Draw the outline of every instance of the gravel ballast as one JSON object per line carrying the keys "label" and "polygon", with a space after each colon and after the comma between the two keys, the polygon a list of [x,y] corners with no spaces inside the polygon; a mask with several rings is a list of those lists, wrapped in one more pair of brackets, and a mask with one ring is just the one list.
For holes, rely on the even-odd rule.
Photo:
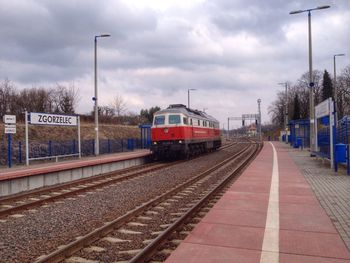
{"label": "gravel ballast", "polygon": [[241,149],[243,145],[236,145],[235,147],[229,148],[186,162],[164,169],[150,173],[144,176],[112,185],[76,196],[59,201],[39,208],[35,211],[26,211],[21,214],[26,215],[18,218],[11,217],[5,218],[0,222],[0,262],[32,262],[41,255],[49,253],[57,248],[58,246],[66,244],[102,225],[106,222],[110,221],[124,214],[128,211],[181,183],[193,176],[206,170]]}

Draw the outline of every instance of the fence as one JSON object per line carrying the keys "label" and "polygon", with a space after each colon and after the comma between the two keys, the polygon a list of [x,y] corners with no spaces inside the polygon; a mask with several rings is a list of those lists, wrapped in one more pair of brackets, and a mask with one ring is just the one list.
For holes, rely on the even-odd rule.
{"label": "fence", "polygon": [[[336,135],[335,144],[339,144],[339,143],[348,145],[350,140],[349,141],[350,131],[350,116],[344,116],[338,123],[336,131]],[[330,158],[330,133],[329,126],[323,126],[318,132],[318,145],[320,150],[319,155],[328,158]]]}
{"label": "fence", "polygon": [[338,124],[336,136],[336,143],[338,143],[349,144],[350,128],[350,116],[344,116],[338,123]]}
{"label": "fence", "polygon": [[[33,142],[29,143],[29,154],[30,158],[35,158],[74,154],[78,154],[78,140],[60,141],[53,141],[49,141]],[[131,151],[135,149],[149,148],[142,144],[141,139],[135,138],[129,138],[127,139],[100,139],[100,154],[117,153],[127,151]],[[24,142],[20,141],[13,141],[12,148],[12,160],[13,164],[21,164],[25,163],[25,151]],[[81,152],[82,156],[91,156],[95,154],[94,149],[95,139],[89,140],[81,140]],[[6,165],[8,162],[8,150],[7,141],[4,137],[0,141],[0,165]]]}
{"label": "fence", "polygon": [[317,139],[319,141],[317,141],[319,149],[319,152],[316,154],[322,157],[330,159],[331,158],[330,153],[330,130],[329,126],[325,126],[318,130]]}

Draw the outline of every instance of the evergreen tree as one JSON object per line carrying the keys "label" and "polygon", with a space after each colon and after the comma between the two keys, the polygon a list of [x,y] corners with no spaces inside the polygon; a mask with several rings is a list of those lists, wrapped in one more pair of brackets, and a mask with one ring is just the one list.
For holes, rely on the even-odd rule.
{"label": "evergreen tree", "polygon": [[154,106],[156,107],[152,107],[149,109],[141,109],[140,114],[141,117],[148,123],[152,123],[153,121],[153,117],[154,113],[162,109],[158,106]]}
{"label": "evergreen tree", "polygon": [[299,98],[297,93],[294,98],[294,105],[293,120],[296,120],[300,119],[300,103]]}
{"label": "evergreen tree", "polygon": [[322,101],[323,101],[331,97],[333,97],[333,90],[332,81],[328,72],[325,69],[323,77],[322,92]]}

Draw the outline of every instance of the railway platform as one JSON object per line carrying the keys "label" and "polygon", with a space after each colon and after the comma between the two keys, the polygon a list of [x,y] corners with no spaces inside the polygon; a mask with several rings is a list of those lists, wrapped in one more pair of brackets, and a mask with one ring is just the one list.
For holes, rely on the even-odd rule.
{"label": "railway platform", "polygon": [[350,262],[349,242],[350,228],[350,210],[347,210],[346,191],[350,189],[350,179],[344,175],[336,176],[327,167],[321,167],[320,163],[310,158],[307,153],[290,148],[284,144],[276,142],[272,143],[266,142],[263,149],[258,156],[191,232],[187,237],[167,259],[166,263],[185,262],[196,262],[207,263],[211,262],[250,263],[341,263]]}
{"label": "railway platform", "polygon": [[9,169],[4,169],[0,171],[0,197],[14,194],[45,186],[50,186],[56,184],[63,183],[100,174],[114,171],[145,163],[147,158],[152,153],[148,150],[139,150],[131,152],[125,152],[94,157],[90,157],[79,159],[70,160],[58,162],[57,163],[49,162]]}

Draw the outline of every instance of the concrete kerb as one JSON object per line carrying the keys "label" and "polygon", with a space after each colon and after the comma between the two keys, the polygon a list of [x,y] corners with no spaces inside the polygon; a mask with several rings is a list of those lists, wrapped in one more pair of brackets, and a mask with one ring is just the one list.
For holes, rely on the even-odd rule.
{"label": "concrete kerb", "polygon": [[35,189],[46,186],[51,186],[56,184],[63,183],[83,178],[85,178],[101,174],[115,171],[130,167],[137,165],[143,164],[147,162],[147,157],[139,157],[134,159],[121,160],[109,163],[98,164],[91,166],[73,168],[68,170],[61,171],[55,172],[49,172],[37,175],[22,177],[14,178],[6,180],[0,181],[0,197],[1,197]]}

